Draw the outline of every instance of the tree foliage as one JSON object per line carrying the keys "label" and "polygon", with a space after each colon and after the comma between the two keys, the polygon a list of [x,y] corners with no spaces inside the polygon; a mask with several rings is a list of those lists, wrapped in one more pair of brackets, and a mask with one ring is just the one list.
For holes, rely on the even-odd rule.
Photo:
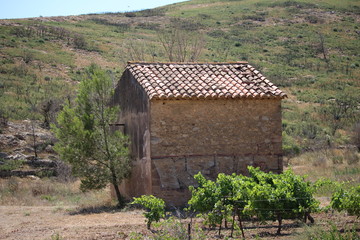
{"label": "tree foliage", "polygon": [[112,82],[110,76],[104,71],[95,65],[91,65],[87,70],[83,80],[80,84],[78,94],[74,104],[67,103],[57,117],[58,125],[53,125],[52,128],[58,140],[55,149],[60,154],[61,158],[71,164],[73,173],[81,179],[81,189],[83,190],[104,188],[110,182],[114,188],[120,208],[125,204],[121,195],[118,186],[124,178],[128,176],[130,169],[130,162],[128,154],[128,138],[118,131],[110,131],[110,125],[114,122],[119,111],[119,107],[113,107],[109,106],[109,102],[113,94]]}

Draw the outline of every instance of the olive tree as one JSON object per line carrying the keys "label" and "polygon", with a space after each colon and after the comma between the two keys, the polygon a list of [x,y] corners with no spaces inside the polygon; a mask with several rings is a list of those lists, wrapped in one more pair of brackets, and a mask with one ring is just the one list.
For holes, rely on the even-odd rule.
{"label": "olive tree", "polygon": [[55,146],[55,150],[60,154],[61,158],[71,165],[73,173],[81,179],[81,184],[80,188],[84,190],[104,188],[109,183],[114,187],[119,207],[124,207],[124,200],[119,190],[119,185],[123,179],[127,177],[130,171],[130,162],[128,150],[128,138],[118,131],[111,131],[110,126],[116,119],[120,108],[108,105],[113,94],[113,86],[111,78],[106,72],[95,65],[91,65],[87,70],[84,78],[81,82],[79,88],[74,104],[67,103],[57,117],[57,125],[52,125],[52,128],[58,140]]}

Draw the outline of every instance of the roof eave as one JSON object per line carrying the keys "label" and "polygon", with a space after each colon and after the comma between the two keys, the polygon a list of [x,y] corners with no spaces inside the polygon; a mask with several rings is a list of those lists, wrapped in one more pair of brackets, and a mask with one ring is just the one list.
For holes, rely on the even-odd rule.
{"label": "roof eave", "polygon": [[281,96],[262,96],[264,97],[256,96],[247,96],[231,97],[233,96],[227,97],[226,96],[220,97],[214,97],[210,96],[206,97],[178,97],[172,96],[174,97],[168,97],[164,95],[160,96],[156,95],[148,98],[150,99],[148,100],[248,100],[252,99],[257,100],[281,100],[287,98],[287,95],[285,94]]}

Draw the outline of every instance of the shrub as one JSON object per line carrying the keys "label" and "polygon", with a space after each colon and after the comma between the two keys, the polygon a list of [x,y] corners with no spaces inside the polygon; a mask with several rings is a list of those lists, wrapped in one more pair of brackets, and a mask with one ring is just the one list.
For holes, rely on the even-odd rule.
{"label": "shrub", "polygon": [[116,28],[115,32],[122,33],[130,30],[131,28],[131,24],[127,23],[118,23],[117,26],[117,30]]}
{"label": "shrub", "polygon": [[165,216],[165,203],[162,199],[155,197],[152,195],[142,195],[142,196],[138,198],[134,198],[134,201],[130,204],[136,204],[140,205],[147,210],[147,212],[143,213],[147,220],[147,228],[150,229],[151,223],[154,221],[158,222],[159,220]]}
{"label": "shrub", "polygon": [[7,114],[5,110],[0,108],[0,134],[2,131],[2,129],[6,127],[8,123],[8,118]]}
{"label": "shrub", "polygon": [[314,24],[319,23],[324,23],[324,20],[319,18],[319,17],[313,15],[309,15],[305,17],[305,20],[309,22],[310,23]]}
{"label": "shrub", "polygon": [[296,143],[295,139],[289,135],[288,136],[284,130],[282,134],[283,140],[283,147],[282,145],[283,152],[285,156],[290,156],[297,155],[300,153],[301,149],[300,145]]}
{"label": "shrub", "polygon": [[62,240],[63,239],[59,233],[53,233],[55,234],[51,235],[51,240]]}
{"label": "shrub", "polygon": [[137,28],[145,29],[150,30],[159,30],[160,26],[160,24],[156,23],[151,23],[147,22],[145,23],[139,23],[137,26]]}
{"label": "shrub", "polygon": [[355,146],[357,147],[358,151],[360,151],[360,122],[357,122],[354,127],[354,129],[352,139]]}
{"label": "shrub", "polygon": [[4,159],[0,159],[0,171],[11,171],[17,169],[23,165],[24,161],[25,160],[20,160]]}
{"label": "shrub", "polygon": [[355,151],[354,152],[352,151],[349,151],[345,152],[345,154],[344,158],[345,158],[348,165],[354,165],[359,163],[360,159],[360,154]]}
{"label": "shrub", "polygon": [[34,60],[34,56],[33,53],[28,50],[24,50],[23,55],[23,61],[27,64],[28,64]]}
{"label": "shrub", "polygon": [[217,29],[218,30],[211,31],[207,33],[209,36],[216,38],[227,38],[227,33],[221,30]]}
{"label": "shrub", "polygon": [[85,39],[82,35],[77,34],[76,36],[75,34],[73,41],[75,48],[80,49],[86,49],[87,45],[87,43]]}
{"label": "shrub", "polygon": [[256,15],[246,15],[242,18],[245,20],[250,20],[264,22],[265,20],[265,16],[258,14],[254,14]]}
{"label": "shrub", "polygon": [[170,19],[171,25],[170,27],[176,28],[180,30],[191,31],[195,31],[203,28],[204,27],[202,23],[194,19],[173,18],[172,18]]}
{"label": "shrub", "polygon": [[153,9],[146,9],[135,13],[139,16],[142,17],[146,17],[161,16],[165,16],[165,11],[162,9],[157,8]]}
{"label": "shrub", "polygon": [[10,178],[7,183],[7,190],[9,193],[14,194],[19,190],[20,186],[19,181],[15,178]]}
{"label": "shrub", "polygon": [[337,191],[333,194],[330,205],[334,209],[340,211],[346,211],[348,214],[353,215],[360,217],[360,185],[353,187],[348,190],[344,190],[344,188],[343,187],[339,187]]}
{"label": "shrub", "polygon": [[125,17],[136,17],[136,13],[134,12],[126,12],[125,15]]}

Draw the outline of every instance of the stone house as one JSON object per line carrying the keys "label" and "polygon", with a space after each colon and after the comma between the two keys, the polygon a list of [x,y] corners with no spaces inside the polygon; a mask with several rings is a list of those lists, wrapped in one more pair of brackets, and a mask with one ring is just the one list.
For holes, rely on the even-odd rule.
{"label": "stone house", "polygon": [[117,125],[130,137],[133,162],[132,175],[121,186],[122,193],[129,198],[146,194],[151,194],[164,199],[168,205],[184,205],[190,196],[188,186],[194,184],[193,175],[200,171],[209,178],[215,179],[218,173],[239,173],[246,174],[248,165],[257,166],[266,171],[281,172],[283,167],[282,157],[281,101],[286,95],[260,73],[245,62],[219,63],[159,63],[129,62],[116,88],[114,102],[120,105],[121,111]]}

